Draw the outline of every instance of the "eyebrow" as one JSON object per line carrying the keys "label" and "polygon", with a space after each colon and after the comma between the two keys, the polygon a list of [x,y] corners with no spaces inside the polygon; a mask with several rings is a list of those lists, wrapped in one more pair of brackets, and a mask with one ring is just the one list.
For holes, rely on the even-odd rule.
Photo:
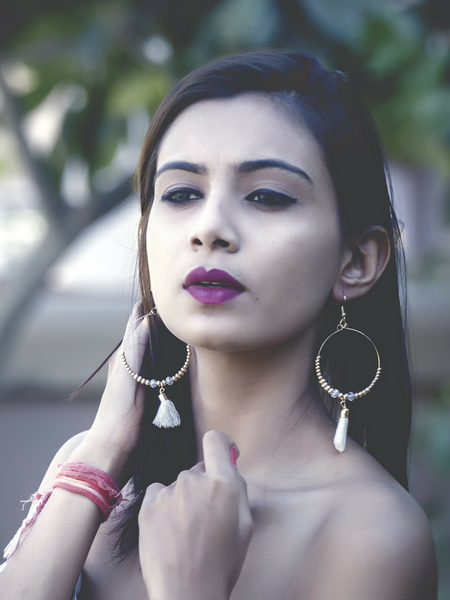
{"label": "eyebrow", "polygon": [[310,176],[303,170],[284,161],[272,159],[260,159],[262,160],[249,161],[245,161],[239,165],[237,169],[238,173],[245,174],[254,172],[259,170],[276,168],[294,173],[298,175],[313,185],[313,182]]}
{"label": "eyebrow", "polygon": [[[273,159],[261,159],[252,161],[245,161],[236,166],[236,171],[240,174],[247,174],[261,170],[274,168],[283,170],[297,174],[313,186],[312,178],[302,169],[284,161]],[[155,179],[164,172],[170,170],[182,170],[196,174],[207,175],[207,170],[205,166],[185,161],[173,161],[165,164],[156,172]]]}
{"label": "eyebrow", "polygon": [[207,174],[207,170],[204,166],[189,162],[185,161],[175,161],[164,164],[155,174],[155,179],[164,172],[168,170],[181,170],[191,172],[191,173],[204,175]]}

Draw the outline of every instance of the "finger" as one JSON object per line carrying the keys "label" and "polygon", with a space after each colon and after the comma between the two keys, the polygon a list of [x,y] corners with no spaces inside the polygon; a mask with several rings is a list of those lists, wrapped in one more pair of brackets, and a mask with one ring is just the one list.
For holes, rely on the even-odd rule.
{"label": "finger", "polygon": [[254,524],[249,501],[247,483],[240,473],[239,473],[235,467],[234,471],[238,486],[239,500],[239,519],[244,532],[248,535],[248,541],[249,541],[253,531]]}
{"label": "finger", "polygon": [[239,456],[239,450],[232,438],[219,431],[211,430],[205,434],[203,440],[204,460],[206,472],[212,476],[229,477],[233,477],[237,483],[239,496],[239,508],[240,522],[244,524],[249,535],[251,535],[253,524],[248,495],[247,483],[232,462],[232,449],[235,449],[236,456]]}
{"label": "finger", "polygon": [[148,322],[148,319],[156,316],[157,312],[156,311],[154,315],[153,312],[144,314],[143,302],[138,302],[134,304],[129,320],[128,319],[127,328],[133,329],[137,325],[143,322]]}
{"label": "finger", "polygon": [[159,483],[153,483],[147,487],[143,502],[143,506],[154,502],[162,489],[166,488],[163,484]]}
{"label": "finger", "polygon": [[193,466],[190,470],[191,471],[203,473],[205,472],[205,465],[204,461],[200,461],[200,462]]}
{"label": "finger", "polygon": [[239,456],[239,450],[233,440],[225,434],[216,430],[211,430],[206,432],[203,438],[203,449],[205,468],[206,472],[214,476],[229,476],[237,470],[231,463],[230,456],[230,446],[234,446],[237,456]]}
{"label": "finger", "polygon": [[248,506],[248,494],[247,483],[240,473],[236,471],[236,477],[238,484],[239,490],[239,494],[241,498],[242,499],[246,499],[244,504],[247,508]]}
{"label": "finger", "polygon": [[148,342],[150,330],[149,316],[140,316],[141,310],[141,304],[137,303],[134,307],[128,322],[121,347],[121,352],[125,352],[128,364],[133,371],[137,372],[140,368],[146,346]]}
{"label": "finger", "polygon": [[143,311],[142,304],[143,303],[139,302],[134,305],[131,314],[128,320],[126,328],[124,337],[131,336],[138,330],[143,328],[148,330],[150,319],[154,317],[147,314],[143,315],[142,313]]}
{"label": "finger", "polygon": [[[113,368],[117,362],[118,358],[123,350],[126,341],[128,346],[129,339],[133,336],[133,332],[136,330],[138,325],[145,321],[140,315],[141,311],[141,303],[139,302],[134,305],[130,316],[128,319],[124,335],[122,341],[120,345],[114,352],[111,356],[108,363],[109,373]],[[130,355],[130,352],[127,354]],[[148,338],[148,332],[147,335]]]}

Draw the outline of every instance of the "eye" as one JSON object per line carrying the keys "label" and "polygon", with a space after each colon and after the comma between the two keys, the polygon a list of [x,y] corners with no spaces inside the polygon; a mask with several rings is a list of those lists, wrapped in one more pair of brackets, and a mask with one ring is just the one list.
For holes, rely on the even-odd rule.
{"label": "eye", "polygon": [[294,204],[297,200],[294,198],[282,193],[267,189],[259,189],[246,196],[246,200],[259,204],[270,207],[281,208]]}
{"label": "eye", "polygon": [[162,201],[171,203],[176,204],[180,204],[188,202],[194,200],[202,198],[202,194],[196,190],[189,188],[179,188],[167,192],[161,196]]}

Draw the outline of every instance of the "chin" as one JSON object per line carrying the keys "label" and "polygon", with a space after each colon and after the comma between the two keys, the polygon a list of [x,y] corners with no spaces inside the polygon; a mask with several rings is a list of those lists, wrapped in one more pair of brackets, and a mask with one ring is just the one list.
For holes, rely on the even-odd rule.
{"label": "chin", "polygon": [[225,332],[203,331],[195,331],[191,330],[180,332],[181,336],[173,332],[176,336],[192,346],[198,348],[203,348],[209,350],[221,352],[239,352],[258,348],[259,344],[245,336],[242,331],[235,335],[230,331]]}
{"label": "chin", "polygon": [[[227,353],[255,351],[274,346],[287,341],[279,338],[279,332],[272,332],[273,336],[264,329],[264,325],[254,328],[248,327],[248,323],[243,322],[225,325],[216,323],[211,323],[206,327],[191,323],[189,327],[183,326],[175,326],[171,328],[169,323],[167,326],[174,335],[184,342],[196,348],[202,348],[208,350]],[[292,337],[288,334],[287,338]],[[263,337],[261,333],[265,334]]]}
{"label": "chin", "polygon": [[181,320],[179,317],[175,320],[172,318],[164,319],[164,315],[161,315],[166,326],[173,335],[185,343],[189,344],[194,347],[223,352],[237,352],[254,349],[261,346],[261,339],[256,339],[254,333],[244,327],[242,322],[238,323],[230,323],[229,319],[222,320],[216,317],[204,319],[192,316],[192,315]]}
{"label": "chin", "polygon": [[229,335],[227,338],[219,339],[204,338],[199,340],[198,343],[192,344],[194,347],[218,352],[229,353],[242,352],[254,350],[261,346],[250,343],[248,340],[243,340],[229,339]]}

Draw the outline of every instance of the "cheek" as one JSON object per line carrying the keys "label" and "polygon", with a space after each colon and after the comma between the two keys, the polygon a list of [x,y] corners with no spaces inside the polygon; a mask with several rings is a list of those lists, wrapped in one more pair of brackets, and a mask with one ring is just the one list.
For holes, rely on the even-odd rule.
{"label": "cheek", "polygon": [[170,276],[176,266],[175,258],[177,253],[177,249],[175,241],[173,238],[173,229],[170,224],[162,223],[160,218],[152,212],[149,219],[147,231],[147,254],[152,292],[156,305],[162,305],[162,298],[168,290],[170,286],[171,277]]}
{"label": "cheek", "polygon": [[341,250],[341,240],[338,227],[328,226],[311,227],[303,226],[290,231],[288,235],[283,236],[282,243],[275,241],[267,246],[262,262],[270,266],[273,281],[277,285],[271,286],[273,291],[282,290],[290,295],[305,296],[306,293],[318,296],[328,295],[336,279],[339,269]]}
{"label": "cheek", "polygon": [[[273,242],[266,245],[264,252],[262,248],[258,258],[260,276],[257,284],[259,303],[262,310],[260,314],[266,324],[272,323],[279,336],[283,338],[298,334],[316,322],[339,274],[341,251],[341,236],[338,228],[330,225],[329,227],[321,226],[316,228],[308,227],[297,229],[284,236],[283,243]],[[268,329],[273,329],[270,325]]]}

